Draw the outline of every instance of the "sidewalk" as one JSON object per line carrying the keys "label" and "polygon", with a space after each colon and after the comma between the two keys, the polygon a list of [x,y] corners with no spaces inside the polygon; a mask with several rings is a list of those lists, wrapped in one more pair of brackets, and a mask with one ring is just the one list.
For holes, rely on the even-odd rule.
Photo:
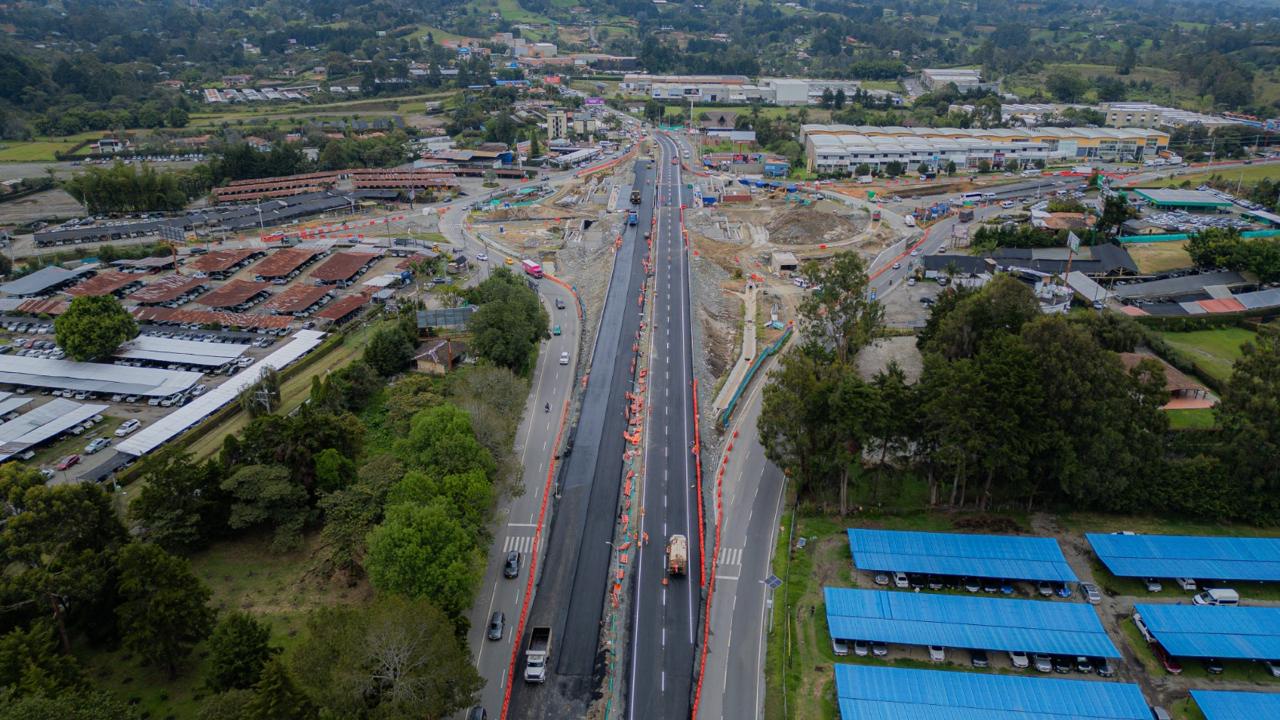
{"label": "sidewalk", "polygon": [[742,324],[743,335],[740,355],[712,404],[712,417],[718,417],[728,405],[757,355],[757,338],[756,331],[757,297],[758,287],[753,283],[749,283],[743,297],[745,309]]}

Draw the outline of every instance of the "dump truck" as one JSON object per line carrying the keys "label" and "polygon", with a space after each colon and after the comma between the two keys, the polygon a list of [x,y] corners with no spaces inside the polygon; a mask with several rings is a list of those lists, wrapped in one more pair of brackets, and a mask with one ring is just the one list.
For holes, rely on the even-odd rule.
{"label": "dump truck", "polygon": [[688,544],[687,539],[684,535],[676,534],[671,536],[668,542],[666,553],[668,575],[683,575],[687,573],[688,559]]}
{"label": "dump truck", "polygon": [[552,645],[552,629],[548,626],[537,626],[532,628],[528,645],[526,651],[526,663],[524,678],[526,682],[535,683],[543,683],[546,679],[547,667]]}
{"label": "dump truck", "polygon": [[637,189],[633,189],[630,194],[630,204],[637,205],[641,204],[641,191]]}

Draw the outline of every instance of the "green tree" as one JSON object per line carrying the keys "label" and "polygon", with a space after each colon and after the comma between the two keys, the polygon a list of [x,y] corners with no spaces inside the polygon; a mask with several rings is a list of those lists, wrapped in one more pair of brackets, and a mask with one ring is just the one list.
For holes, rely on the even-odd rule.
{"label": "green tree", "polygon": [[98,605],[99,599],[110,595],[108,588],[115,568],[114,551],[127,537],[106,493],[98,485],[83,483],[49,486],[35,469],[11,462],[0,465],[0,568],[0,597],[5,598],[6,609],[36,614],[48,611],[58,632],[64,654],[71,654],[69,623],[95,620],[90,630],[111,626],[96,620],[94,614],[103,610]]}
{"label": "green tree", "polygon": [[484,561],[472,534],[455,515],[452,505],[442,497],[426,506],[409,503],[389,507],[383,522],[370,533],[368,540],[367,570],[375,589],[385,593],[399,593],[414,598],[429,597],[451,617],[460,617],[469,605],[483,572]]}
{"label": "green tree", "polygon": [[54,324],[57,343],[72,359],[79,361],[91,361],[111,356],[121,344],[137,335],[138,329],[135,320],[114,296],[106,295],[74,297],[67,311],[56,319]]}
{"label": "green tree", "polygon": [[523,280],[502,267],[483,282],[467,292],[467,299],[480,307],[467,322],[472,335],[471,346],[478,356],[519,373],[524,373],[529,370],[538,341],[549,336],[549,319],[535,292],[528,287]]}
{"label": "green tree", "polygon": [[940,304],[932,310],[930,322],[935,322],[927,349],[941,354],[948,359],[972,357],[987,338],[1000,333],[1018,333],[1023,325],[1040,315],[1039,305],[1028,287],[1011,276],[1001,274],[976,293],[959,295],[954,303]]}
{"label": "green tree", "polygon": [[118,590],[121,602],[117,609],[117,616],[125,648],[140,655],[148,661],[165,668],[171,680],[178,676],[180,663],[188,657],[197,644],[207,638],[213,626],[214,614],[208,603],[212,593],[192,572],[186,560],[170,555],[156,545],[134,542],[120,551]]}
{"label": "green tree", "polygon": [[300,689],[284,664],[278,659],[272,659],[263,667],[259,682],[255,685],[253,698],[249,701],[246,708],[246,720],[315,720],[319,717],[317,709],[308,696]]}
{"label": "green tree", "polygon": [[1076,102],[1084,95],[1089,83],[1076,72],[1061,70],[1057,70],[1050,73],[1045,81],[1046,90],[1058,100],[1062,102]]}
{"label": "green tree", "polygon": [[371,458],[359,469],[357,481],[349,487],[321,497],[320,504],[325,519],[320,538],[320,570],[326,577],[340,572],[352,579],[357,579],[362,572],[368,534],[381,520],[389,491],[405,474],[404,465],[388,452]]}
{"label": "green tree", "polygon": [[231,612],[221,618],[214,629],[208,644],[210,669],[205,683],[212,691],[221,692],[232,689],[246,689],[254,687],[259,681],[264,667],[281,649],[270,645],[271,633],[268,626],[244,612]]}
{"label": "green tree", "polygon": [[917,167],[917,171],[919,175],[925,175],[930,172],[931,172],[931,168],[928,163],[923,162]]}
{"label": "green tree", "polygon": [[0,720],[119,720],[133,716],[134,710],[108,692],[91,691],[87,692],[62,692],[55,695],[33,695],[0,703]]}
{"label": "green tree", "polygon": [[180,553],[190,552],[205,547],[211,539],[225,530],[228,513],[228,499],[220,487],[221,471],[215,461],[197,463],[189,452],[170,449],[145,459],[139,475],[141,489],[129,505],[128,515],[139,537],[154,543],[171,552]]}
{"label": "green tree", "polygon": [[250,690],[230,690],[207,697],[202,701],[196,717],[199,720],[250,720],[248,709],[254,698],[254,692]]}
{"label": "green tree", "polygon": [[327,448],[315,457],[315,471],[318,490],[322,492],[332,492],[340,489],[351,483],[355,479],[356,471],[356,463],[334,448]]}
{"label": "green tree", "polygon": [[957,166],[954,161],[948,160],[945,167],[945,171],[948,176],[954,176],[957,171]]}
{"label": "green tree", "polygon": [[474,469],[482,470],[488,478],[497,470],[492,455],[476,440],[469,414],[450,403],[443,403],[419,412],[412,418],[407,436],[397,445],[400,455],[413,465],[435,475],[444,475],[467,472]]}
{"label": "green tree", "polygon": [[186,127],[189,121],[189,116],[187,112],[180,107],[174,106],[168,112],[166,116],[166,123],[169,128],[182,128]]}
{"label": "green tree", "polygon": [[232,498],[228,523],[233,529],[267,526],[273,528],[272,548],[278,552],[296,548],[301,541],[302,530],[309,516],[308,495],[304,487],[293,480],[287,468],[275,465],[248,465],[239,469],[223,481],[221,487]]}
{"label": "green tree", "polygon": [[840,365],[847,365],[861,348],[871,341],[879,327],[883,314],[881,306],[869,297],[868,280],[863,259],[854,252],[840,252],[822,264],[812,260],[801,267],[801,273],[813,289],[801,302],[798,312],[801,332],[807,343],[813,344],[832,354]]}
{"label": "green tree", "polygon": [[278,371],[274,368],[267,367],[256,382],[242,390],[239,396],[239,403],[241,408],[252,417],[257,417],[274,412],[278,407],[281,400],[280,379]]}
{"label": "green tree", "polygon": [[1105,199],[1103,211],[1094,229],[1110,237],[1114,237],[1119,234],[1123,224],[1132,216],[1126,198],[1123,194],[1117,193],[1109,196]]}
{"label": "green tree", "polygon": [[768,383],[763,390],[763,404],[757,426],[767,457],[791,476],[798,484],[798,492],[821,490],[840,470],[842,461],[848,461],[837,425],[833,420],[836,416],[834,397],[845,367],[824,357],[822,353],[796,349],[784,355],[776,369],[770,373]]}
{"label": "green tree", "polygon": [[10,699],[34,695],[55,696],[63,692],[84,686],[85,682],[78,663],[74,656],[61,653],[55,628],[49,620],[42,618],[25,628],[17,627],[0,637],[0,699],[8,695]]}
{"label": "green tree", "polygon": [[413,347],[400,330],[392,325],[381,328],[372,335],[365,349],[363,359],[367,364],[384,377],[389,377],[403,371],[413,359]]}
{"label": "green tree", "polygon": [[1280,337],[1260,333],[1255,340],[1242,346],[1242,357],[1235,362],[1232,376],[1215,410],[1222,437],[1219,454],[1233,479],[1243,487],[1273,514],[1279,504],[1275,499],[1280,483],[1280,469],[1275,461],[1280,454],[1280,414],[1275,410],[1280,404]]}
{"label": "green tree", "polygon": [[314,611],[308,616],[306,638],[293,654],[293,665],[302,683],[325,711],[336,717],[367,717],[378,720],[447,717],[471,705],[483,683],[448,617],[426,599],[414,600],[395,595],[383,595],[370,607],[328,607]]}
{"label": "green tree", "polygon": [[992,166],[989,160],[984,159],[980,159],[977,166],[978,173],[983,174],[990,173],[992,169]]}

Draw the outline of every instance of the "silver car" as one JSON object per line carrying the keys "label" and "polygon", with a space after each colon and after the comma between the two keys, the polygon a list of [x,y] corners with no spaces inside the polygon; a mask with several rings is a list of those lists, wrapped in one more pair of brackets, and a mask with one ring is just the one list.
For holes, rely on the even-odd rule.
{"label": "silver car", "polygon": [[1090,604],[1098,604],[1102,601],[1102,596],[1099,588],[1095,585],[1091,583],[1082,583],[1078,586],[1081,592]]}

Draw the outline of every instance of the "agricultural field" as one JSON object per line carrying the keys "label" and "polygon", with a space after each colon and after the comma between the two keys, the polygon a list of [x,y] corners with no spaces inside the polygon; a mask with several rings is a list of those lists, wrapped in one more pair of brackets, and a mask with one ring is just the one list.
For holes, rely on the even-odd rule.
{"label": "agricultural field", "polygon": [[28,141],[0,141],[0,162],[55,162],[55,153],[71,151],[75,146],[87,140],[95,140],[109,134],[104,131],[95,131],[64,137],[43,137]]}
{"label": "agricultural field", "polygon": [[1217,329],[1186,332],[1161,332],[1160,335],[1176,350],[1188,359],[1193,361],[1213,378],[1224,382],[1230,379],[1233,364],[1241,355],[1240,347],[1256,338],[1256,333],[1242,328],[1229,327]]}

